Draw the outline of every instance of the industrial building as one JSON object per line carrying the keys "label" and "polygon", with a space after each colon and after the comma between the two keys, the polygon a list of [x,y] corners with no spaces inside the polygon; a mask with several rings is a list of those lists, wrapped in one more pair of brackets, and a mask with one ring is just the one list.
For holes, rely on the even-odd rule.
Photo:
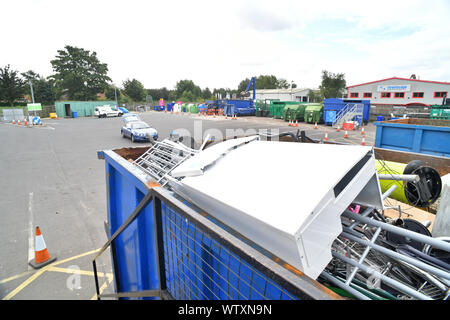
{"label": "industrial building", "polygon": [[281,101],[293,101],[306,102],[310,102],[308,96],[311,89],[305,88],[293,88],[291,89],[264,89],[256,90],[256,100],[274,99],[278,99]]}
{"label": "industrial building", "polygon": [[411,106],[421,106],[425,107],[429,106],[442,104],[444,98],[450,91],[450,82],[443,82],[393,77],[385,79],[359,84],[347,87],[347,94],[343,97],[350,99],[359,99],[370,100],[372,106],[402,106],[406,107]]}

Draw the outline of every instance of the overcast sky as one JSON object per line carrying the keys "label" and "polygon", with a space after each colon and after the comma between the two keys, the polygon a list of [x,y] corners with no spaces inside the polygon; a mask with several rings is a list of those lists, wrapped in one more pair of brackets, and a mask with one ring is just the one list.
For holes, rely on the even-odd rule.
{"label": "overcast sky", "polygon": [[368,1],[357,0],[324,1],[244,0],[210,1],[165,1],[41,0],[1,0],[0,67],[10,63],[12,68],[23,72],[31,69],[45,76],[52,74],[50,61],[66,44],[97,52],[100,60],[108,64],[109,75],[118,86],[127,78],[137,78],[147,88],[174,87],[179,79],[191,79],[202,88],[237,87],[242,79],[255,75],[268,74],[294,81],[300,87],[319,87],[322,70],[345,74],[348,85],[396,76],[409,78],[412,73],[425,80],[450,81],[450,0]]}

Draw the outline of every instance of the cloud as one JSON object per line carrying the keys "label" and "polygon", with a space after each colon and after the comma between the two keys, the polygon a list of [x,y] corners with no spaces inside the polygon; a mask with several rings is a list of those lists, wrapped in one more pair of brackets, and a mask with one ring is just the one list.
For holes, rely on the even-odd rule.
{"label": "cloud", "polygon": [[14,26],[1,33],[3,46],[0,52],[0,65],[8,64],[22,72],[31,69],[45,76],[52,73],[50,61],[64,45],[69,44],[97,52],[100,60],[108,64],[110,76],[119,86],[127,78],[137,78],[148,88],[162,87],[173,88],[179,79],[191,79],[203,88],[226,87],[235,88],[241,80],[254,75],[271,74],[293,81],[303,87],[318,87],[322,70],[345,73],[348,84],[360,83],[396,75],[407,77],[416,72],[422,79],[450,81],[450,26],[448,22],[450,3],[445,0],[411,0],[407,2],[380,0],[374,5],[355,0],[329,1],[298,1],[232,0],[220,2],[203,0],[181,1],[88,1],[84,0],[63,2],[42,0],[38,1],[0,1],[0,12],[9,12],[2,17],[2,26]]}

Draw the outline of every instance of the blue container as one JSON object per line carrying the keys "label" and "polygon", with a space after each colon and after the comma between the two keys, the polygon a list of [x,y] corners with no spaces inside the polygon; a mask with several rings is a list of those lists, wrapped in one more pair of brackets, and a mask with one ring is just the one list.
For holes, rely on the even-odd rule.
{"label": "blue container", "polygon": [[207,106],[204,104],[200,104],[198,107],[198,113],[206,113],[207,111]]}
{"label": "blue container", "polygon": [[[271,280],[271,275],[262,273],[222,245],[184,218],[172,207],[161,201],[162,230],[167,290],[176,299],[261,299],[265,298],[276,299],[291,299],[295,298],[285,289]],[[113,260],[114,283],[116,292],[129,292],[141,290],[155,290],[159,289],[158,268],[158,257],[155,233],[155,224],[152,201],[150,202],[133,222],[114,240],[111,249]],[[148,191],[147,182],[148,177],[125,159],[112,150],[98,152],[98,157],[105,160],[107,191],[107,215],[110,235],[114,233],[127,219]]]}
{"label": "blue container", "polygon": [[77,118],[78,114],[76,113],[78,112],[72,111],[72,116],[73,118]]}
{"label": "blue container", "polygon": [[[374,123],[377,127],[376,132],[375,147],[396,150],[433,155],[438,156],[450,157],[450,126],[438,126],[415,124],[407,124],[392,122],[376,122]],[[415,119],[418,124],[420,119]],[[426,120],[429,123],[434,120]]]}
{"label": "blue container", "polygon": [[227,104],[231,104],[238,108],[249,108],[253,106],[253,101],[251,100],[241,100],[231,99],[227,99],[223,101],[225,102],[223,103]]}
{"label": "blue container", "polygon": [[[167,290],[176,299],[295,299],[287,289],[274,282],[272,272],[264,273],[250,264],[249,260],[243,259],[227,246],[218,242],[194,223],[189,221],[178,212],[175,206],[167,204],[165,200],[161,200],[161,219],[162,245],[160,249],[164,256],[164,267]],[[130,292],[144,290],[155,290],[159,288],[157,238],[155,234],[155,219],[152,200],[129,226],[112,242],[111,251],[115,288],[115,292]],[[109,150],[98,152],[98,157],[105,160],[105,168],[107,188],[107,210],[108,234],[112,235],[124,223],[148,192],[148,176],[119,154],[122,150],[114,151]],[[133,148],[137,156],[148,148]],[[223,229],[228,228],[210,217],[211,221]],[[188,202],[184,201],[185,205],[195,210]],[[316,288],[317,283],[307,289]],[[317,288],[318,292],[324,289]]]}
{"label": "blue container", "polygon": [[[364,105],[363,110],[363,121],[367,124],[369,120],[370,114],[370,100],[356,100],[348,99],[330,98],[324,100],[324,123],[330,126],[335,119],[337,113],[342,109],[349,103],[361,103]],[[327,111],[335,111],[334,115],[330,112],[327,117]]]}
{"label": "blue container", "polygon": [[326,110],[328,111],[324,111],[324,123],[327,125],[332,125],[332,124],[335,120],[336,119],[336,115],[338,111],[334,110]]}
{"label": "blue container", "polygon": [[173,106],[176,104],[174,103],[167,103],[167,106],[166,107],[168,112],[174,111],[173,110]]}
{"label": "blue container", "polygon": [[377,121],[383,121],[384,120],[384,116],[377,116]]}

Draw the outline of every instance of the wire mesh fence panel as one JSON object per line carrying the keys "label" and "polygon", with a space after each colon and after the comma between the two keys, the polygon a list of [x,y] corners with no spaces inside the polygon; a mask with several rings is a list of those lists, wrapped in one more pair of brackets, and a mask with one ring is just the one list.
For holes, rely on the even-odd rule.
{"label": "wire mesh fence panel", "polygon": [[232,252],[223,245],[211,237],[182,215],[172,206],[162,203],[161,212],[166,282],[167,290],[175,299],[194,300],[259,300],[266,299],[275,300],[286,299],[291,300],[297,298],[266,275],[256,269],[240,257]]}

